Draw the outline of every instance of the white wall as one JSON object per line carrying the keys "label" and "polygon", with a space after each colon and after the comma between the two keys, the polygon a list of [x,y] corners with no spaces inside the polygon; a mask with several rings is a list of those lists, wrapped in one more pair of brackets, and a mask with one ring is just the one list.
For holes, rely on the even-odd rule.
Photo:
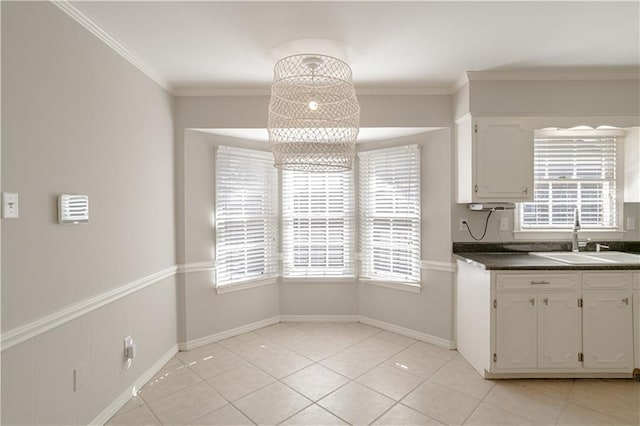
{"label": "white wall", "polygon": [[[423,269],[421,276],[422,289],[420,294],[375,286],[367,284],[360,284],[359,299],[359,315],[389,323],[448,341],[454,341],[453,312],[453,272]],[[423,260],[447,264],[451,262],[451,237],[449,232],[451,213],[452,187],[452,162],[451,133],[449,128],[428,133],[381,143],[366,144],[366,150],[390,145],[418,143],[421,148],[421,212],[422,220],[421,235],[422,239],[421,256]]]}
{"label": "white wall", "polygon": [[473,80],[469,82],[469,95],[468,104],[469,112],[479,114],[534,115],[550,116],[559,115],[579,116],[584,115],[635,116],[637,122],[640,111],[639,95],[640,91],[640,80],[518,80],[495,81],[487,80]]}
{"label": "white wall", "polygon": [[[187,131],[185,136],[184,151],[184,187],[180,189],[184,197],[179,200],[185,215],[184,222],[179,222],[180,233],[184,242],[184,250],[180,255],[186,264],[210,261],[215,260],[215,229],[213,221],[215,210],[215,151],[217,146],[227,144],[246,148],[268,150],[268,144],[241,140],[206,134],[195,131]],[[180,341],[185,342],[222,332],[251,323],[279,315],[279,290],[277,285],[271,285],[222,294],[217,294],[214,288],[213,271],[199,271],[185,274],[179,278],[181,297],[184,305],[180,307]]]}
{"label": "white wall", "polygon": [[[181,325],[181,341],[190,341],[278,315],[363,315],[376,320],[386,322],[449,341],[453,340],[452,311],[452,272],[424,270],[422,282],[423,289],[421,294],[412,293],[369,285],[360,285],[355,281],[335,283],[325,282],[289,282],[216,295],[213,285],[212,270],[185,274],[183,288],[185,304]],[[212,219],[215,208],[215,148],[220,145],[230,145],[268,151],[268,143],[244,140],[187,130],[185,137],[184,154],[184,207],[185,221],[178,226],[184,231],[185,264],[209,261],[215,258],[215,235]],[[450,264],[451,244],[448,221],[451,203],[451,164],[450,131],[446,129],[390,140],[358,144],[358,151],[418,143],[421,147],[422,173],[422,211],[423,259]]]}
{"label": "white wall", "polygon": [[[105,293],[175,265],[173,146],[173,106],[171,96],[50,2],[2,2],[2,191],[20,193],[20,219],[2,220],[2,336],[22,326],[32,329],[33,322],[70,308],[72,312],[79,302]],[[177,342],[175,279],[171,276],[134,293],[2,351],[2,424],[72,424],[89,422]],[[56,196],[64,192],[90,195],[90,223],[66,227],[57,223]],[[139,355],[130,371],[123,369],[123,337],[130,333],[138,343]],[[72,388],[73,368],[83,363],[88,365],[89,384],[75,393]]]}
{"label": "white wall", "polygon": [[[230,96],[226,97],[177,97],[175,119],[176,137],[177,253],[178,263],[185,264],[213,259],[215,242],[209,217],[214,208],[214,163],[213,146],[226,143],[268,150],[268,144],[207,135],[192,129],[239,128],[264,128],[267,121],[269,96]],[[180,341],[186,342],[277,315],[356,315],[358,311],[358,287],[353,283],[283,283],[278,286],[270,286],[217,295],[212,287],[211,273],[198,272],[179,277]],[[451,96],[363,96],[359,98],[362,112],[361,127],[450,127]]]}

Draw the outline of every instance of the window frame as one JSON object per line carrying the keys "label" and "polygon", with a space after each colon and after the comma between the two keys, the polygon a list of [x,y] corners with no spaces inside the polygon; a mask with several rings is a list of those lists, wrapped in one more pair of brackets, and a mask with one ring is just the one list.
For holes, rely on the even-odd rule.
{"label": "window frame", "polygon": [[218,277],[220,269],[220,244],[219,235],[221,227],[221,215],[219,211],[220,192],[219,190],[221,169],[218,162],[223,151],[232,151],[231,155],[242,159],[242,154],[246,154],[245,160],[257,159],[255,156],[263,156],[271,152],[225,145],[218,145],[214,154],[215,173],[214,190],[214,205],[215,241],[214,250],[215,254],[214,286],[218,294],[276,283],[280,275],[279,254],[280,236],[280,224],[279,215],[280,211],[279,192],[279,176],[276,170],[271,183],[274,187],[269,195],[272,209],[272,215],[263,214],[242,219],[246,221],[260,217],[272,224],[264,227],[265,236],[271,235],[275,238],[270,245],[265,245],[264,267],[266,272],[258,275],[232,279],[221,284]]}
{"label": "window frame", "polygon": [[[342,282],[346,281],[353,282],[356,277],[357,266],[356,261],[356,253],[357,223],[355,198],[356,190],[355,169],[342,172],[310,172],[280,171],[281,191],[280,190],[281,222],[282,260],[281,275],[283,282],[313,282],[317,281],[328,282]],[[295,237],[287,235],[292,224],[287,221],[304,220],[312,220],[311,213],[306,213],[309,217],[290,215],[288,209],[293,208],[284,205],[293,195],[286,195],[288,184],[286,180],[299,173],[311,176],[317,176],[329,174],[335,175],[340,174],[347,177],[346,185],[347,191],[342,205],[347,212],[347,216],[343,217],[344,222],[343,229],[343,247],[347,247],[344,251],[342,272],[332,274],[330,268],[325,268],[323,273],[322,268],[313,269],[291,266],[295,257],[295,248],[288,245],[295,244]],[[318,216],[318,219],[331,220],[330,215]]]}
{"label": "window frame", "polygon": [[[358,186],[357,190],[359,203],[358,204],[358,242],[360,263],[359,272],[359,282],[418,293],[421,291],[422,274],[422,188],[422,167],[421,148],[419,144],[410,144],[386,148],[374,149],[365,151],[358,153]],[[417,250],[417,259],[412,259],[417,265],[417,277],[408,280],[406,275],[402,277],[386,276],[375,277],[365,272],[366,264],[366,254],[363,254],[367,248],[365,239],[368,233],[364,230],[367,213],[364,209],[363,204],[363,195],[362,166],[363,157],[381,151],[402,151],[400,150],[412,151],[417,157],[417,221],[411,224],[418,226],[415,230],[417,234],[418,245]],[[408,223],[413,222],[416,218],[411,218],[407,215]],[[373,254],[371,254],[371,260],[373,263]],[[386,216],[379,216],[384,219]],[[374,212],[372,217],[376,217]]]}
{"label": "window frame", "polygon": [[[616,136],[616,191],[616,226],[607,228],[601,227],[592,227],[582,223],[580,232],[581,238],[608,239],[622,239],[624,235],[623,213],[624,203],[624,158],[625,134],[624,130],[612,129],[603,130],[593,129],[586,130],[580,129],[576,130],[570,129],[544,129],[535,131],[535,137],[583,137]],[[514,239],[538,239],[543,240],[566,239],[572,232],[571,225],[564,227],[555,226],[551,227],[540,227],[530,228],[522,226],[523,203],[517,203],[514,213]]]}

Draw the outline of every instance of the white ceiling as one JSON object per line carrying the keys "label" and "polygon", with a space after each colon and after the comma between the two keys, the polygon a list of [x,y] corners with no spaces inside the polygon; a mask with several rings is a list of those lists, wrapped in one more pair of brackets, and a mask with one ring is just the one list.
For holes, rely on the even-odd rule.
{"label": "white ceiling", "polygon": [[330,40],[343,47],[352,68],[357,89],[361,92],[398,93],[435,89],[450,90],[463,78],[466,71],[550,71],[637,72],[640,65],[640,5],[639,1],[567,2],[425,2],[267,2],[186,2],[144,1],[140,2],[92,1],[73,1],[72,5],[133,54],[146,70],[168,82],[174,94],[212,93],[267,93],[272,78],[274,49],[292,40],[309,38]]}

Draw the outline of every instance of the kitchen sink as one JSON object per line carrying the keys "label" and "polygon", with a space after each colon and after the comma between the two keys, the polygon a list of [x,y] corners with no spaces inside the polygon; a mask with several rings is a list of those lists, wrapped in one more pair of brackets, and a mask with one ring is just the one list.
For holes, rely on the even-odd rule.
{"label": "kitchen sink", "polygon": [[640,263],[640,255],[636,255],[627,253],[611,251],[612,252],[530,252],[531,255],[537,256],[569,264],[583,265],[630,264]]}
{"label": "kitchen sink", "polygon": [[596,258],[613,261],[617,263],[622,263],[627,264],[632,263],[640,263],[640,255],[632,254],[628,253],[611,251],[612,252],[603,252],[589,253],[589,256]]}

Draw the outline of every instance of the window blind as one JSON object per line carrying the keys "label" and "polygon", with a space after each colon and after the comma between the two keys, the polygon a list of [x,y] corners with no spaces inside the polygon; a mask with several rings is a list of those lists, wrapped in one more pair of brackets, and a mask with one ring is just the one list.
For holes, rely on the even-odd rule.
{"label": "window blind", "polygon": [[371,279],[415,283],[420,281],[421,258],[420,253],[420,153],[417,145],[370,151],[359,154],[360,247],[361,273],[363,277]]}
{"label": "window blind", "polygon": [[579,209],[581,226],[585,228],[596,228],[609,229],[618,227],[616,187],[617,141],[615,136],[593,136],[589,137],[536,137],[534,144],[534,201],[530,203],[523,203],[521,207],[521,228],[571,228],[574,222],[575,208]]}
{"label": "window blind", "polygon": [[216,286],[222,286],[237,282],[278,275],[278,180],[271,153],[265,152],[222,146],[217,149],[216,163]]}
{"label": "window blind", "polygon": [[283,275],[290,277],[313,276],[323,277],[330,276],[354,276],[353,247],[354,209],[353,172],[331,172],[330,173],[282,171],[283,244]]}

